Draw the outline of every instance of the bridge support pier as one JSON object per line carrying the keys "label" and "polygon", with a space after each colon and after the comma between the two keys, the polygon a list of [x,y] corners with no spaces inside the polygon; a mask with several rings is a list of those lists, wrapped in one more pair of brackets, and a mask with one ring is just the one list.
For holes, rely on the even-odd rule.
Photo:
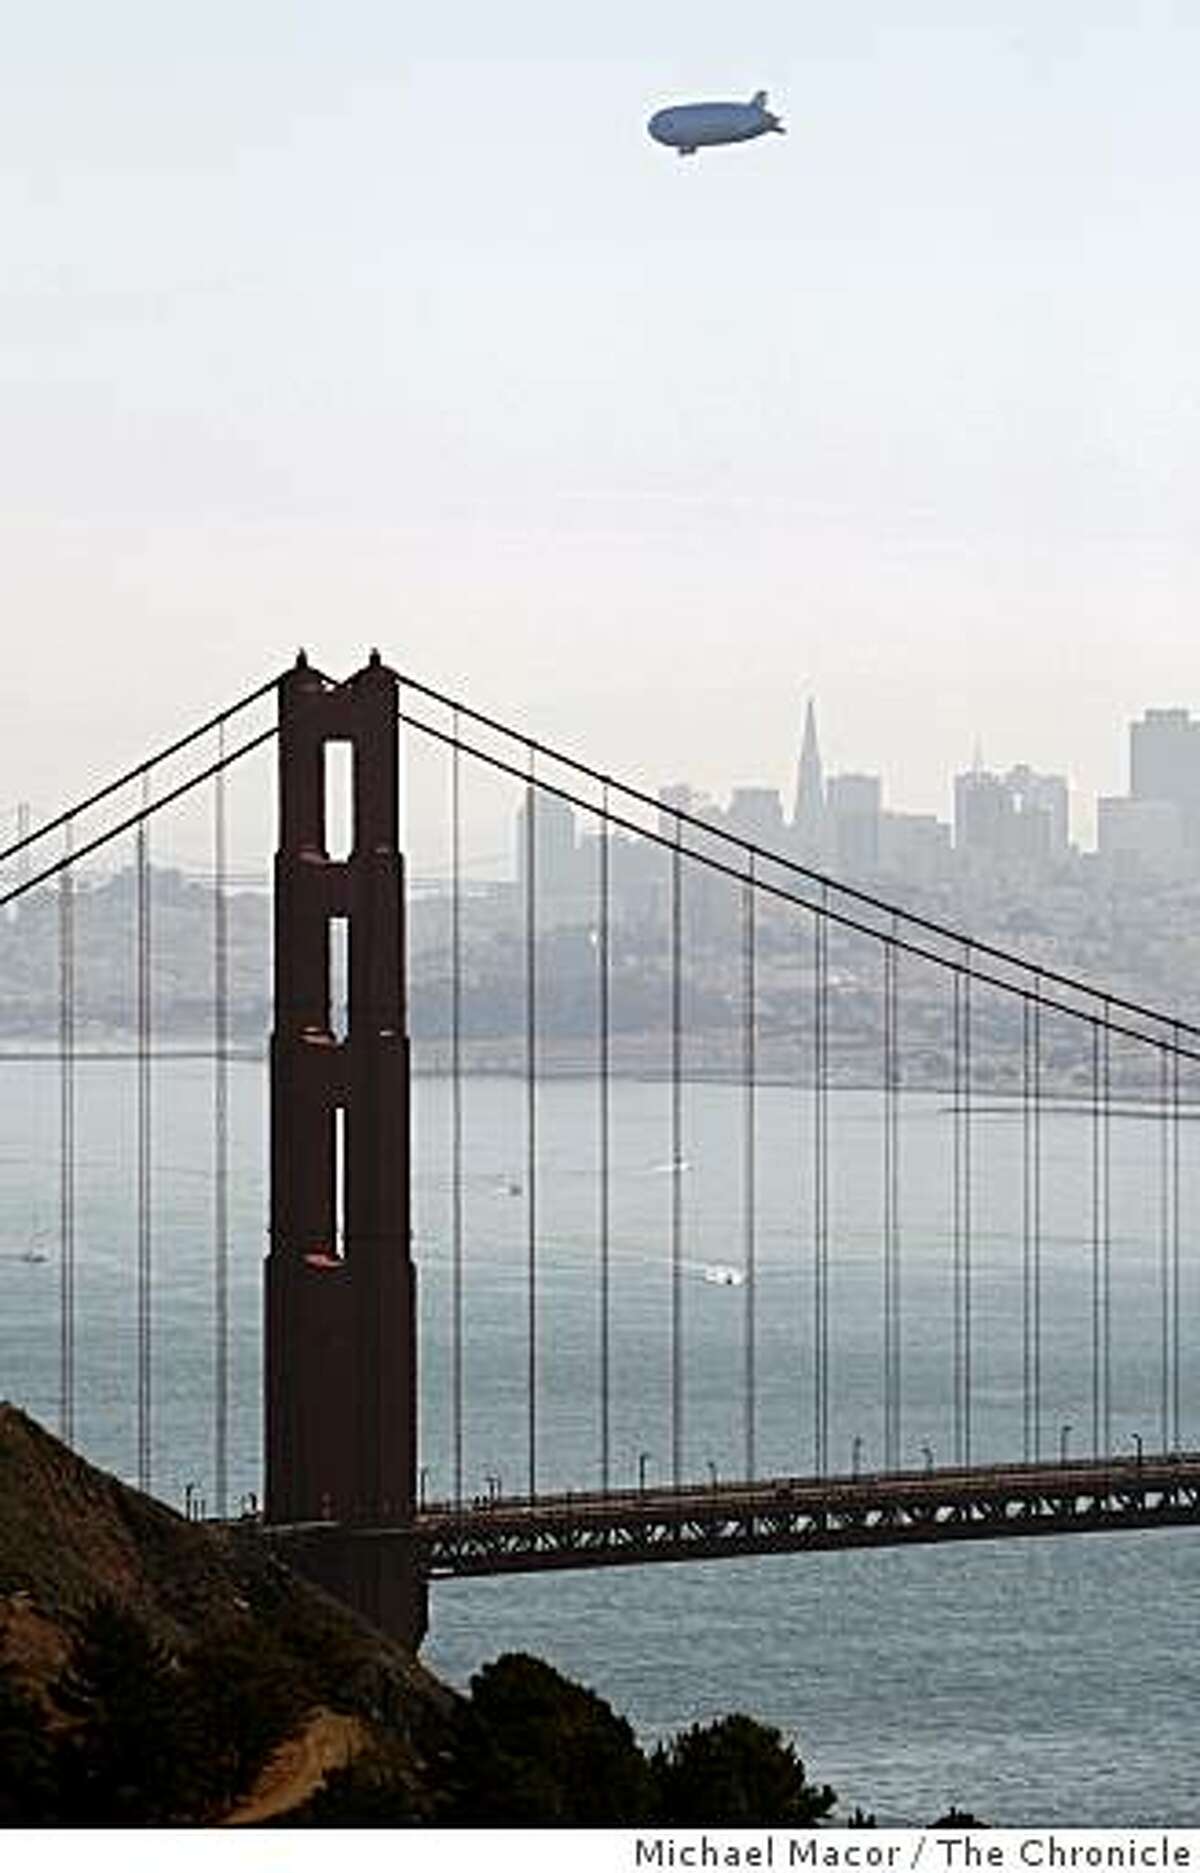
{"label": "bridge support pier", "polygon": [[[385,1527],[401,1536],[413,1521],[416,1481],[416,1364],[415,1277],[410,1250],[409,1064],[405,1017],[402,860],[399,847],[397,677],[373,655],[368,667],[335,689],[301,660],[280,686],[279,785],[280,837],[275,863],[275,1023],[271,1044],[271,1223],[266,1275],[265,1517],[270,1525],[323,1524],[319,1540],[285,1539],[304,1570],[394,1636],[415,1647],[425,1633],[424,1592],[410,1544],[361,1532]],[[326,825],[326,747],[348,743],[352,764],[352,838],[347,858],[331,858]],[[336,929],[347,955],[347,1020],[340,1032],[331,984]]]}
{"label": "bridge support pier", "polygon": [[428,1586],[412,1536],[401,1531],[369,1532],[331,1525],[273,1532],[270,1537],[273,1550],[290,1567],[357,1612],[378,1629],[415,1652],[426,1634],[428,1625]]}

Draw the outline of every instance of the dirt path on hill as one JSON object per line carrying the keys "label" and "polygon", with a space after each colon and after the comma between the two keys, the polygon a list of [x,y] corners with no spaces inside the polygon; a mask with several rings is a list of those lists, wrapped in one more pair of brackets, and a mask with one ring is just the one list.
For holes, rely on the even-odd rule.
{"label": "dirt path on hill", "polygon": [[223,1825],[247,1825],[266,1821],[292,1810],[313,1795],[330,1771],[348,1765],[370,1741],[367,1730],[361,1719],[319,1708],[310,1715],[300,1730],[279,1745],[263,1767],[251,1792],[226,1816]]}

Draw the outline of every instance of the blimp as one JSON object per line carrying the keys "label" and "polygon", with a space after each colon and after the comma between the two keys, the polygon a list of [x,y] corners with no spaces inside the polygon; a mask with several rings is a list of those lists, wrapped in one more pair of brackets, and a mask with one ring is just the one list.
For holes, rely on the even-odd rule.
{"label": "blimp", "polygon": [[648,122],[648,132],[656,141],[676,149],[680,156],[693,155],[699,148],[747,141],[771,132],[785,133],[784,127],[777,116],[767,108],[767,91],[757,91],[749,102],[716,101],[673,105],[657,111]]}

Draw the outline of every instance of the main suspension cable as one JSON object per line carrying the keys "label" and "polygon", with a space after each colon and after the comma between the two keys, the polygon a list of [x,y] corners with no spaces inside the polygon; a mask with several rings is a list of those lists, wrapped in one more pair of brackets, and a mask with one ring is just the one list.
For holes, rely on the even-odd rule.
{"label": "main suspension cable", "polygon": [[[273,676],[207,720],[43,824],[31,830],[20,829],[16,841],[0,851],[0,866],[6,865],[12,858],[75,821],[115,794],[143,779],[147,773],[212,733],[278,688],[281,676]],[[118,832],[129,830],[129,823],[104,836],[106,840]],[[20,890],[27,888],[28,881],[22,880]],[[81,848],[81,854],[90,848]]]}
{"label": "main suspension cable", "polygon": [[136,828],[145,820],[152,818],[185,797],[246,756],[276,738],[279,731],[276,723],[170,790],[157,795],[148,805],[130,813],[106,831],[74,847],[73,852],[49,863],[0,894],[0,908],[20,898]]}
{"label": "main suspension cable", "polygon": [[[83,842],[73,843],[72,849],[36,871],[28,871],[0,893],[0,909],[60,875],[65,870],[135,830],[145,820],[153,818],[279,736],[279,724],[277,720],[213,762],[125,816],[104,831]],[[0,864],[59,829],[66,829],[77,816],[141,777],[278,686],[282,678],[276,677],[181,739],[51,821],[22,837],[0,855]],[[354,678],[336,681],[317,672],[326,690],[297,712],[302,718],[305,706],[316,708],[329,693],[347,686]],[[409,722],[428,734],[434,733],[426,723]],[[436,737],[446,743],[450,737],[442,735]],[[488,759],[481,752],[472,750],[481,759]],[[400,713],[399,720],[410,720]]]}
{"label": "main suspension cable", "polygon": [[[1051,980],[1086,998],[1137,1015],[1173,1033],[1179,1057],[1200,1062],[1200,1046],[1186,1047],[1176,1038],[1181,1032],[1200,1036],[1200,1028],[1007,954],[976,938],[948,930],[879,901],[879,909],[916,928],[924,928],[955,943],[969,960],[954,959],[898,934],[890,939],[899,951],[1016,997],[1027,992],[1036,994],[1042,1006],[1086,1023],[1095,1017],[1086,1010],[1048,995],[1040,985]],[[880,940],[879,929],[829,905],[829,892],[874,903],[865,893],[826,880],[822,888],[820,874],[810,875],[820,891],[821,914],[842,929]],[[765,859],[775,872],[798,869],[785,858],[702,822],[680,809],[681,822],[735,843],[745,861]],[[672,839],[648,825],[611,810],[607,814],[611,825],[653,845],[670,849]],[[688,847],[689,861],[739,883],[745,883],[746,867],[722,861],[710,850]],[[490,751],[463,743],[464,751],[482,764],[526,783],[528,773]],[[759,875],[754,886],[758,895],[812,910],[813,902]],[[540,777],[536,783],[538,792],[587,813],[595,813],[594,803]],[[398,719],[431,739],[449,744],[449,735],[423,719],[400,711]],[[1022,974],[1021,983],[990,973],[975,960],[981,955],[993,956]],[[1158,1045],[1162,1037],[1110,1020],[1111,1031],[1148,1046]],[[620,782],[612,783],[619,791],[659,809],[661,805]],[[542,744],[523,743],[535,754]],[[1039,986],[1028,989],[1030,977]],[[8,900],[0,895],[0,907]]]}
{"label": "main suspension cable", "polygon": [[[732,830],[679,808],[680,823],[699,834],[708,847],[716,840],[734,849],[742,860],[764,861],[814,888],[820,902],[827,903],[829,890],[958,947],[966,943],[970,950],[1027,975],[1031,973],[1096,1002],[1105,1001],[1123,1011],[1200,1038],[1200,1024],[1188,1023],[1040,964],[1036,969],[1025,959],[979,938],[964,939],[962,932],[879,897],[861,887],[842,883],[783,853],[748,840]],[[645,792],[569,754],[522,733],[494,718],[406,675],[402,679],[405,688],[445,708],[457,706],[464,717],[532,754],[543,755],[554,763],[657,813],[662,804]],[[501,758],[472,746],[471,754],[503,772],[522,773]],[[745,877],[745,871],[689,849],[689,855],[735,877]],[[896,939],[905,949],[946,965],[948,959],[935,952],[919,951],[906,939]],[[436,727],[420,718],[412,718],[411,725],[436,739],[446,739]],[[654,840],[654,832],[614,814],[613,822]],[[542,784],[544,790],[591,810],[570,791]],[[879,928],[854,924],[848,917],[831,913],[844,927],[858,927],[878,939]],[[789,901],[810,904],[814,901],[777,888],[772,893]],[[995,985],[1013,991],[1015,985],[1000,978]],[[987,980],[976,965],[970,971],[976,979]],[[1065,1011],[1087,1018],[1068,1006]],[[659,835],[659,844],[670,840]]]}

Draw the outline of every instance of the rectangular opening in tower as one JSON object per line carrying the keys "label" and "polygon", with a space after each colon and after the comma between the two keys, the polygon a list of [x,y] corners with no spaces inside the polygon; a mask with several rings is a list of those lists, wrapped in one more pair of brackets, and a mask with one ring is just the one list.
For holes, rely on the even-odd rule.
{"label": "rectangular opening in tower", "polygon": [[346,1194],[347,1172],[346,1108],[338,1105],[333,1112],[333,1253],[339,1259],[345,1259],[346,1249],[345,1235],[347,1210]]}
{"label": "rectangular opening in tower", "polygon": [[355,837],[354,812],[354,745],[347,740],[330,740],[324,743],[324,814],[325,850],[331,861],[344,862],[353,853]]}
{"label": "rectangular opening in tower", "polygon": [[329,973],[327,994],[328,1028],[334,1040],[340,1042],[347,1038],[349,1030],[349,963],[350,935],[349,918],[344,916],[330,916],[328,931],[328,955]]}

